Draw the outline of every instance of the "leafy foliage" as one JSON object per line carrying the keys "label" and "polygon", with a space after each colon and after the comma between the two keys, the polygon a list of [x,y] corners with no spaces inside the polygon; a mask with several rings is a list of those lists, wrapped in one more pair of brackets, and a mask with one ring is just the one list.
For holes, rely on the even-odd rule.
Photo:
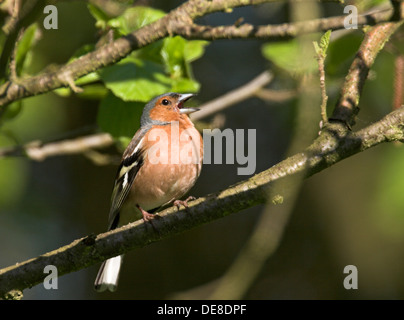
{"label": "leafy foliage", "polygon": [[324,59],[326,57],[326,53],[329,45],[331,33],[331,30],[328,30],[321,38],[319,43],[316,41],[313,42],[316,54]]}
{"label": "leafy foliage", "polygon": [[[133,134],[133,129],[128,131],[127,124],[128,118],[117,116],[124,110],[118,108],[137,108],[141,110],[145,103],[157,95],[172,91],[179,92],[198,92],[200,85],[192,76],[191,62],[201,57],[208,42],[204,41],[189,41],[177,36],[166,38],[135,52],[116,64],[105,68],[98,72],[100,79],[116,98],[112,98],[110,94],[101,101],[98,117],[99,124],[101,128],[116,137],[127,136]],[[113,30],[116,36],[126,35],[164,16],[164,11],[140,6],[129,8],[120,16],[108,20],[107,15],[90,5],[90,10],[93,16],[97,20],[96,25],[105,30]],[[138,123],[141,112],[137,110],[131,113],[131,128],[133,128],[133,122]],[[124,107],[125,102],[129,103]]]}

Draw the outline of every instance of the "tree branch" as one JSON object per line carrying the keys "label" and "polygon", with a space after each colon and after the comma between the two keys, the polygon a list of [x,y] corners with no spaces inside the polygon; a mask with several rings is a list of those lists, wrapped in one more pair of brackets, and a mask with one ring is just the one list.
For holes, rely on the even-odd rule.
{"label": "tree branch", "polygon": [[[299,35],[317,32],[324,32],[328,30],[334,30],[343,29],[346,16],[338,16],[336,17],[326,18],[275,25],[268,25],[256,26],[249,24],[226,26],[220,26],[216,27],[197,25],[198,24],[185,25],[175,30],[175,34],[180,35],[187,39],[217,40],[218,39],[242,39],[249,38],[262,39],[274,41],[278,41],[282,39],[286,39],[293,38]],[[371,25],[375,25],[379,23],[389,21],[393,13],[392,9],[379,11],[365,14],[358,17],[358,26]]]}
{"label": "tree branch", "polygon": [[109,65],[115,63],[125,57],[133,51],[156,41],[174,33],[175,29],[180,25],[192,24],[192,19],[196,18],[209,13],[223,10],[227,8],[258,4],[270,1],[268,0],[219,0],[215,1],[199,0],[191,0],[178,7],[162,18],[132,33],[118,39],[113,42],[83,56],[51,72],[45,73],[15,82],[6,81],[0,88],[0,107],[4,107],[0,111],[8,104],[14,101],[27,97],[51,91],[51,90],[65,86],[70,86],[71,82],[85,75]]}
{"label": "tree branch", "polygon": [[373,64],[379,52],[383,49],[384,45],[389,39],[392,34],[402,25],[402,22],[392,23],[384,23],[373,27],[368,31],[366,33],[363,41],[349,70],[348,77],[347,77],[342,89],[340,98],[333,112],[331,119],[341,121],[346,123],[351,128],[355,123],[355,117],[359,111],[359,100],[363,87],[368,75],[369,71]]}
{"label": "tree branch", "polygon": [[30,159],[38,161],[42,161],[49,157],[54,156],[83,153],[94,148],[100,148],[107,147],[113,144],[114,141],[110,135],[106,133],[100,133],[76,138],[53,142],[43,143],[40,141],[33,141],[23,146],[4,148],[0,150],[0,158],[8,156],[22,156],[26,155]]}
{"label": "tree branch", "polygon": [[[251,37],[269,40],[277,40],[281,38],[295,37],[295,35],[331,29],[333,30],[343,28],[345,16],[271,26],[254,26],[246,24],[239,26],[228,26],[214,27],[197,25],[192,22],[197,18],[215,12],[248,5],[256,5],[273,1],[269,0],[218,0],[214,1],[202,0],[191,0],[178,7],[162,18],[134,32],[116,40],[65,65],[51,72],[44,73],[14,82],[8,81],[0,87],[0,113],[4,111],[5,106],[14,101],[27,97],[47,92],[65,86],[71,86],[73,81],[85,75],[117,62],[128,55],[133,51],[170,35],[180,35],[189,39],[206,39],[211,40],[218,39],[251,38]],[[367,24],[372,25],[389,20],[393,12],[393,9],[368,14],[358,17],[358,24],[363,25]]]}
{"label": "tree branch", "polygon": [[[0,297],[10,298],[10,294],[20,293],[24,289],[41,283],[46,275],[42,272],[46,265],[55,265],[60,275],[80,270],[103,260],[144,246],[228,215],[267,201],[278,203],[285,195],[284,191],[289,179],[301,174],[308,177],[348,157],[384,142],[395,141],[400,141],[404,139],[404,107],[392,112],[379,121],[355,133],[349,131],[342,123],[329,123],[318,138],[307,149],[288,158],[274,166],[248,179],[217,193],[202,197],[189,203],[189,209],[179,210],[175,207],[171,207],[159,213],[160,218],[153,221],[154,226],[159,232],[139,220],[115,230],[94,236],[91,235],[74,241],[68,245],[34,258],[0,270]],[[276,186],[283,186],[274,190],[274,182],[278,182]],[[267,199],[270,188],[272,197]]]}
{"label": "tree branch", "polygon": [[192,120],[196,121],[211,115],[228,107],[236,103],[239,103],[248,98],[254,95],[257,91],[261,89],[269,83],[270,83],[273,78],[273,74],[268,71],[264,71],[259,75],[255,78],[242,86],[235,89],[227,93],[220,97],[202,105],[199,111],[191,116]]}

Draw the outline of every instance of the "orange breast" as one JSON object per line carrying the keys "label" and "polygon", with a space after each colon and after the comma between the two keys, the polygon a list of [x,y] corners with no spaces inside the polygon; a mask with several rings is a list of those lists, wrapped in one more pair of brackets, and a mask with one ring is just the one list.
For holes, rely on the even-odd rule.
{"label": "orange breast", "polygon": [[182,119],[169,125],[161,126],[156,126],[147,133],[144,140],[147,145],[146,150],[144,163],[137,174],[134,181],[132,188],[125,205],[132,208],[138,205],[145,210],[149,210],[168,203],[180,198],[189,191],[195,183],[201,172],[203,155],[203,141],[201,136],[195,128],[187,117],[186,122]]}

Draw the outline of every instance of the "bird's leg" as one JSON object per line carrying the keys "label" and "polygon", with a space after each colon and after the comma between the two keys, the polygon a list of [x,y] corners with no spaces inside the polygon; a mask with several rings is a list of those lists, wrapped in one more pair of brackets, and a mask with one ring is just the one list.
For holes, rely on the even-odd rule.
{"label": "bird's leg", "polygon": [[143,220],[146,222],[151,222],[151,220],[152,220],[156,217],[155,215],[150,213],[146,211],[138,205],[136,205],[136,206],[142,214],[143,216]]}
{"label": "bird's leg", "polygon": [[192,196],[190,196],[185,200],[175,200],[173,204],[179,209],[182,204],[185,208],[189,208],[188,201],[195,200],[196,198]]}
{"label": "bird's leg", "polygon": [[[152,214],[146,211],[138,205],[136,205],[136,206],[142,214],[143,215],[143,219],[145,223],[149,222],[152,227],[159,235],[160,237],[160,233],[159,231],[154,225],[152,221],[154,219],[157,217],[159,217],[159,218],[161,217],[155,214]],[[146,227],[146,224],[145,225]]]}

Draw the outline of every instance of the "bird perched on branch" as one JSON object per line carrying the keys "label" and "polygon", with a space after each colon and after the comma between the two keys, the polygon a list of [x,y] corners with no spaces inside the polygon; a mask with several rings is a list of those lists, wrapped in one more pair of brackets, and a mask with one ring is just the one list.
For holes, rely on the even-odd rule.
{"label": "bird perched on branch", "polygon": [[[112,194],[108,230],[114,229],[142,217],[145,222],[152,220],[156,216],[150,211],[173,202],[177,206],[183,205],[187,207],[187,202],[191,197],[183,201],[177,200],[187,193],[195,183],[201,172],[203,153],[203,141],[201,135],[195,128],[188,115],[198,109],[184,107],[184,103],[195,95],[191,94],[168,93],[156,97],[145,105],[140,121],[140,127],[124,152],[117,174]],[[100,292],[106,290],[115,291],[116,289],[123,256],[116,256],[103,262],[100,268],[95,281],[95,289]]]}

